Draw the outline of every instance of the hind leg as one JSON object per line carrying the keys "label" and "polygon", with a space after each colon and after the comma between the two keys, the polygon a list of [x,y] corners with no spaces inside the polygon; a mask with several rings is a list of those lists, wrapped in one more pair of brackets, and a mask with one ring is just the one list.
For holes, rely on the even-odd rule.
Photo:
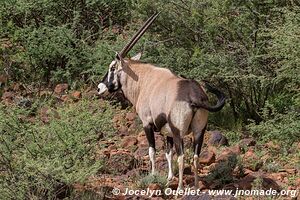
{"label": "hind leg", "polygon": [[149,156],[151,164],[151,174],[154,175],[155,173],[155,152],[156,154],[155,145],[155,138],[153,129],[153,125],[149,124],[148,125],[144,127],[144,132],[145,130],[146,137],[148,141],[149,147]]}
{"label": "hind leg", "polygon": [[193,146],[194,150],[194,158],[193,162],[194,166],[194,174],[195,188],[199,188],[198,169],[199,171],[199,157],[201,149],[203,142],[205,132],[207,123],[208,112],[205,110],[198,110],[195,114],[191,124],[192,126],[193,134],[194,138],[194,142]]}
{"label": "hind leg", "polygon": [[173,176],[172,166],[173,150],[173,138],[169,136],[168,135],[166,139],[167,141],[166,156],[168,164],[168,177],[167,179],[169,183],[172,180]]}

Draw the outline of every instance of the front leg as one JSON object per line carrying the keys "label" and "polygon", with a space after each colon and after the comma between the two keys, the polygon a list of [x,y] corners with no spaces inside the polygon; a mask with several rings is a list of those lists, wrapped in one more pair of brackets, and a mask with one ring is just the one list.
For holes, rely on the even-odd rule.
{"label": "front leg", "polygon": [[168,179],[167,177],[168,183],[173,179],[172,163],[173,153],[173,138],[168,136],[167,137],[166,139],[167,141],[166,156],[168,164]]}
{"label": "front leg", "polygon": [[149,147],[149,156],[151,164],[151,174],[154,175],[155,173],[155,152],[156,154],[155,145],[155,138],[153,129],[153,125],[149,124],[148,125],[144,127],[144,130],[148,141]]}

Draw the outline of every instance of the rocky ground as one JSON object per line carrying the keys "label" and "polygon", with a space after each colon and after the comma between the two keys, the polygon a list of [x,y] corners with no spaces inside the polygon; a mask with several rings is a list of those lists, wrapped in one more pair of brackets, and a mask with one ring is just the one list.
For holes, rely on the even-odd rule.
{"label": "rocky ground", "polygon": [[[236,191],[237,189],[241,190],[260,189],[267,190],[271,188],[277,191],[284,189],[296,190],[300,190],[299,166],[288,163],[284,164],[282,168],[274,169],[272,173],[266,164],[271,168],[270,160],[276,160],[272,156],[274,152],[279,151],[280,146],[271,142],[264,144],[257,144],[254,138],[247,138],[241,139],[238,143],[229,145],[230,143],[222,133],[218,131],[206,131],[205,143],[200,155],[200,161],[201,169],[198,173],[200,180],[199,184],[201,191],[224,189]],[[99,157],[105,157],[107,171],[94,177],[91,177],[87,183],[83,185],[74,185],[78,191],[89,190],[100,193],[109,199],[149,199],[148,197],[142,196],[138,198],[134,196],[112,195],[111,192],[115,187],[120,189],[122,194],[126,188],[135,189],[165,190],[164,180],[150,179],[148,174],[150,166],[148,152],[148,146],[145,134],[139,126],[139,119],[133,111],[128,113],[114,116],[113,122],[119,132],[118,136],[109,141],[99,141],[107,146],[105,149],[99,149]],[[192,161],[192,139],[188,135],[184,140],[186,156],[184,174],[184,183],[185,187],[193,187],[194,183],[194,177]],[[167,177],[167,164],[164,152],[165,143],[163,135],[156,133],[156,141],[157,149],[156,166],[158,171],[159,177]],[[181,199],[214,199],[211,197],[203,194],[197,198],[194,196],[185,196]],[[176,176],[169,187],[176,190],[178,182]],[[154,198],[157,199],[173,199],[175,196],[166,196],[162,195]],[[291,155],[300,149],[300,142],[297,146],[291,148]],[[177,177],[176,155],[174,155],[174,166]],[[235,199],[234,197],[222,196],[221,199]],[[299,158],[294,157],[294,163],[299,162]],[[291,198],[282,196],[278,199],[289,199]]]}
{"label": "rocky ground", "polygon": [[[296,143],[287,150],[287,156],[281,157],[281,146],[271,141],[263,144],[250,137],[242,138],[237,142],[229,141],[222,132],[215,130],[210,130],[206,132],[205,142],[201,151],[200,160],[201,169],[198,173],[200,179],[199,183],[201,191],[224,189],[231,190],[261,189],[266,190],[270,188],[279,191],[283,189],[298,190],[299,194],[300,184],[300,158],[297,157],[300,147],[300,142]],[[156,166],[158,175],[153,177],[148,175],[150,166],[149,164],[148,145],[146,137],[142,129],[137,115],[132,110],[127,109],[115,115],[112,122],[117,132],[111,138],[100,137],[96,157],[104,161],[103,168],[97,174],[90,178],[84,183],[77,183],[72,186],[78,194],[78,200],[83,194],[91,199],[150,199],[146,196],[135,196],[113,195],[112,192],[113,188],[118,188],[123,193],[127,188],[134,189],[140,189],[163,190],[166,188],[167,164],[164,153],[165,143],[164,136],[156,132],[156,145],[157,149],[156,160]],[[66,84],[60,84],[55,87],[54,91],[48,90],[39,91],[38,95],[47,97],[53,94],[59,102],[63,103],[80,101],[81,98],[89,98],[95,96],[95,91],[89,88],[84,91],[86,92],[70,91],[66,95],[65,92],[70,87]],[[32,90],[32,95],[28,94],[30,89],[18,84],[14,84],[9,90],[4,90],[2,97],[2,101],[5,105],[16,104],[26,107],[31,105],[31,98],[37,92]],[[190,136],[184,137],[185,152],[184,187],[193,187],[194,181],[194,170],[192,166],[192,140]],[[176,190],[178,182],[178,172],[176,160],[176,155],[174,155],[174,165],[175,178],[168,187]],[[47,114],[50,108],[41,108],[38,115],[45,124],[49,119]],[[212,197],[204,194],[199,196],[189,196],[177,197],[184,199],[216,199]],[[167,196],[163,194],[150,198],[153,199],[173,199],[175,196]],[[218,198],[225,199],[234,199],[236,198],[222,195]],[[289,199],[292,197],[282,196],[277,199]],[[21,93],[26,91],[26,98]],[[249,199],[255,199],[255,197],[246,197]]]}

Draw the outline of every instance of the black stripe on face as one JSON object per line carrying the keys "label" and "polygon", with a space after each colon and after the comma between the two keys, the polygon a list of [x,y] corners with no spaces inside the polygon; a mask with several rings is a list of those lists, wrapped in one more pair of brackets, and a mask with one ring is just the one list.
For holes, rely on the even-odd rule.
{"label": "black stripe on face", "polygon": [[108,72],[106,72],[106,73],[103,78],[102,77],[101,83],[104,83],[106,86],[108,83]]}
{"label": "black stripe on face", "polygon": [[114,78],[114,71],[111,71],[110,74],[110,76],[108,80],[108,85],[107,83],[108,90],[109,92],[113,92],[114,90],[114,86],[113,82]]}

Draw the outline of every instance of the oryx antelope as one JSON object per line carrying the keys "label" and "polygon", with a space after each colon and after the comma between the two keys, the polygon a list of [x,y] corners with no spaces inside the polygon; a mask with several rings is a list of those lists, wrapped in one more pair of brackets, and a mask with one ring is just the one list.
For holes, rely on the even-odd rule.
{"label": "oryx antelope", "polygon": [[208,105],[208,97],[199,83],[194,80],[183,78],[176,75],[167,69],[157,67],[151,64],[139,62],[140,54],[130,59],[123,59],[126,55],[158,15],[158,13],[149,18],[137,33],[133,37],[129,43],[125,46],[121,52],[117,53],[115,59],[111,62],[107,73],[98,87],[98,93],[113,92],[121,89],[124,95],[134,106],[142,122],[149,145],[149,154],[151,165],[152,174],[155,173],[155,142],[154,131],[158,132],[165,128],[168,133],[167,140],[166,156],[169,170],[168,175],[168,182],[172,179],[173,175],[172,168],[172,160],[173,154],[172,149],[174,144],[178,158],[179,176],[179,180],[178,189],[183,189],[183,176],[184,158],[183,137],[192,131],[194,139],[194,157],[195,179],[195,187],[198,187],[198,160],[203,140],[208,118],[208,112],[215,112],[220,110],[225,104],[225,98],[223,93],[205,83],[207,90],[213,93],[217,96],[218,100],[217,104],[213,106]]}

